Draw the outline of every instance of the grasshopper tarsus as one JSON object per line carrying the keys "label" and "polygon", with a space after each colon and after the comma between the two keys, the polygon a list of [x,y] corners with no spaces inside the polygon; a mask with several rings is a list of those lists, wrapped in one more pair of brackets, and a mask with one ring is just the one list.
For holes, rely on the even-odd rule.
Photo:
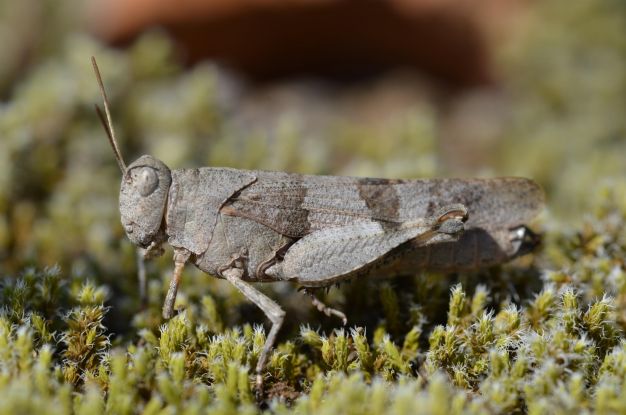
{"label": "grasshopper tarsus", "polygon": [[328,306],[316,297],[309,287],[302,287],[298,290],[310,297],[312,305],[320,312],[324,314],[329,317],[334,316],[339,318],[344,326],[347,325],[347,318],[345,314],[339,310]]}

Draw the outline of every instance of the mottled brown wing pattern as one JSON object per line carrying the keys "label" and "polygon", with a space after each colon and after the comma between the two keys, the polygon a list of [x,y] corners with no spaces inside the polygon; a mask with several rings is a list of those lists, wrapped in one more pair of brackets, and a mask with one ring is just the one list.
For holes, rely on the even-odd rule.
{"label": "mottled brown wing pattern", "polygon": [[234,216],[246,217],[259,222],[287,236],[298,238],[317,230],[373,221],[393,224],[430,216],[442,206],[458,203],[465,205],[469,211],[468,228],[490,226],[509,228],[523,224],[535,216],[543,204],[542,190],[532,181],[520,178],[472,179],[435,179],[399,180],[322,176],[312,176],[283,173],[256,172],[257,181],[244,189],[232,198],[222,209],[222,213]]}
{"label": "mottled brown wing pattern", "polygon": [[366,185],[366,179],[339,178],[333,181],[326,177],[290,175],[281,173],[279,178],[262,177],[262,183],[252,185],[233,198],[221,211],[226,214],[246,217],[260,222],[279,232],[291,237],[301,237],[317,230],[354,224],[358,223],[375,221],[395,223],[403,222],[398,215],[399,202],[395,187],[389,185],[398,181],[377,180],[375,185]]}

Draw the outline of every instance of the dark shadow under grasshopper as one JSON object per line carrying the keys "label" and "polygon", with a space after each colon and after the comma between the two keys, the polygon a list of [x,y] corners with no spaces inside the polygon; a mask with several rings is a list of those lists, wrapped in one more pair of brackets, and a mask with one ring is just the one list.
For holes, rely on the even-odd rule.
{"label": "dark shadow under grasshopper", "polygon": [[[543,191],[532,181],[524,178],[399,180],[307,175],[213,167],[171,170],[160,160],[146,154],[127,167],[119,150],[111,120],[108,101],[96,62],[91,58],[103,97],[105,113],[96,108],[114,152],[122,174],[119,204],[122,224],[129,239],[148,257],[162,254],[164,242],[173,247],[175,268],[163,309],[164,318],[171,318],[182,272],[186,262],[191,262],[204,272],[227,280],[264,312],[272,324],[256,367],[257,396],[262,396],[263,370],[285,316],[283,309],[251,284],[255,282],[292,281],[306,288],[327,286],[348,278],[357,279],[377,275],[390,276],[411,273],[421,269],[455,270],[472,269],[499,264],[529,251],[536,243],[536,236],[524,225],[536,215],[543,205]],[[346,323],[345,315],[324,305],[309,292],[318,310],[339,316]]]}

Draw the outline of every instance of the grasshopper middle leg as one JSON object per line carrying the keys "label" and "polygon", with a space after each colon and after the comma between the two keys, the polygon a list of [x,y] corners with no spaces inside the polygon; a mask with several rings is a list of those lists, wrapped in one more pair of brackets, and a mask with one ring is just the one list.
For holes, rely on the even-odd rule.
{"label": "grasshopper middle leg", "polygon": [[174,274],[171,280],[163,307],[162,314],[165,319],[169,319],[173,317],[174,313],[174,306],[180,281],[184,267],[190,256],[190,251],[180,249],[175,251],[174,258],[175,265]]}
{"label": "grasshopper middle leg", "polygon": [[231,268],[222,271],[222,275],[242,293],[247,298],[260,308],[272,323],[272,326],[268,335],[256,366],[256,391],[257,397],[261,397],[263,392],[263,381],[262,372],[265,366],[267,359],[276,339],[276,337],[284,321],[285,312],[279,305],[264,294],[246,282],[242,280],[243,274],[243,270],[236,268]]}

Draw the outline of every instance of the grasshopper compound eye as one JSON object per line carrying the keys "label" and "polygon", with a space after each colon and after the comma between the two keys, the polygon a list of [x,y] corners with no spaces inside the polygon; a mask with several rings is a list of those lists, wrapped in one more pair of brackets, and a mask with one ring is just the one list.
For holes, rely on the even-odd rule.
{"label": "grasshopper compound eye", "polygon": [[141,196],[146,197],[153,193],[156,189],[158,187],[159,181],[157,174],[155,170],[149,167],[143,167],[135,169],[131,172],[131,179],[135,187]]}

